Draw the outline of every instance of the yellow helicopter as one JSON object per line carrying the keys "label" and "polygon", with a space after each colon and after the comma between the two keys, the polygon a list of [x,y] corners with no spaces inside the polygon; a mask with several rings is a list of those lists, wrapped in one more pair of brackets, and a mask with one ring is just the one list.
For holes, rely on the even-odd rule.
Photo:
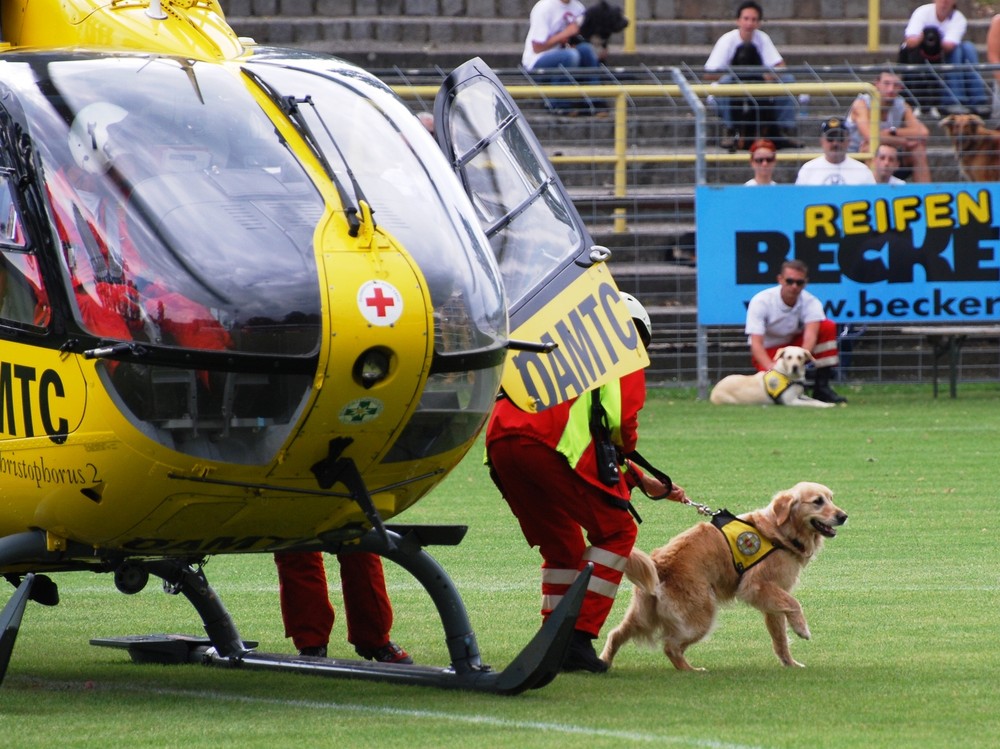
{"label": "yellow helicopter", "polygon": [[[595,246],[524,118],[487,65],[474,59],[450,75],[435,100],[437,142],[384,82],[331,56],[257,45],[234,34],[214,0],[2,0],[0,12],[0,568],[16,589],[0,616],[0,681],[6,673],[27,602],[57,603],[53,573],[78,569],[111,574],[122,593],[138,593],[152,574],[189,599],[201,618],[208,638],[134,636],[94,642],[127,649],[133,659],[237,665],[502,693],[541,687],[557,674],[587,582],[586,571],[533,641],[500,673],[484,664],[460,594],[424,546],[461,541],[463,527],[386,525],[439,483],[471,448],[500,390],[524,409],[544,409],[649,363],[607,266],[608,250]],[[402,565],[428,590],[441,617],[450,663],[446,668],[261,654],[245,641],[201,569],[208,556],[291,550],[369,551]]]}

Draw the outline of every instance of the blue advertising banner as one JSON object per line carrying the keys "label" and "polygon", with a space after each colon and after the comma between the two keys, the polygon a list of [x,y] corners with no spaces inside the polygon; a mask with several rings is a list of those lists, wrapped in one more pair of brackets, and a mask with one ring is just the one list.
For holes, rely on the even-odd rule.
{"label": "blue advertising banner", "polygon": [[1000,320],[1000,183],[948,184],[808,187],[791,185],[764,187],[699,187],[696,193],[698,318],[701,325],[743,325],[750,297],[775,283],[782,261],[795,258],[809,265],[809,290],[823,302],[828,317],[839,323],[982,322]]}

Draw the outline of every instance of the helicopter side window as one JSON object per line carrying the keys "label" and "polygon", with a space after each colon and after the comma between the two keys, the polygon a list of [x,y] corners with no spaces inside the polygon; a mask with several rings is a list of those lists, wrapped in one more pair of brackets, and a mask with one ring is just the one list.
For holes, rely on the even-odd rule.
{"label": "helicopter side window", "polygon": [[10,184],[6,175],[0,175],[0,242],[5,247],[26,248],[26,241],[21,216],[16,204]]}
{"label": "helicopter side window", "polygon": [[27,252],[27,242],[20,213],[7,175],[0,175],[0,320],[30,326],[44,327],[48,321],[48,307],[41,278],[35,257]]}
{"label": "helicopter side window", "polygon": [[49,311],[39,271],[34,256],[24,253],[16,253],[3,250],[0,254],[0,320],[30,326],[43,327],[48,323]]}

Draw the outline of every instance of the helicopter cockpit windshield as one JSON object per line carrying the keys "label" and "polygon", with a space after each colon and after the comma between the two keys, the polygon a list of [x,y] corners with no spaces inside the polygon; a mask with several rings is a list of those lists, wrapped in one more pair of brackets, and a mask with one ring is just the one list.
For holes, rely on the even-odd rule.
{"label": "helicopter cockpit windshield", "polygon": [[384,460],[388,462],[410,460],[450,450],[467,441],[481,426],[492,408],[506,351],[507,322],[504,292],[490,247],[467,197],[455,180],[441,151],[420,122],[383,83],[357,69],[328,58],[269,59],[259,54],[246,67],[271,95],[295,104],[294,121],[318,151],[347,200],[357,207],[362,200],[371,207],[375,224],[395,238],[416,261],[428,285],[434,309],[435,339],[434,362],[417,411]]}
{"label": "helicopter cockpit windshield", "polygon": [[61,276],[62,294],[50,283],[45,309],[51,301],[53,319],[74,318],[58,325],[93,337],[87,353],[106,360],[98,368],[111,395],[139,428],[174,449],[250,463],[268,459],[287,434],[307,397],[322,335],[321,303],[313,236],[326,208],[321,194],[238,75],[222,67],[165,57],[64,53],[44,57],[11,55],[4,60],[4,81],[17,95],[6,98],[5,122],[21,120],[30,135],[34,198],[47,205],[48,223],[28,225],[27,249]]}
{"label": "helicopter cockpit windshield", "polygon": [[50,61],[36,96],[23,99],[43,168],[45,187],[64,251],[66,281],[82,327],[103,338],[210,351],[225,349],[257,354],[307,355],[318,350],[320,302],[312,235],[325,206],[302,168],[276,136],[273,125],[239,81],[222,69],[210,66],[189,69],[175,60],[112,59]]}
{"label": "helicopter cockpit windshield", "polygon": [[[53,315],[91,339],[85,354],[104,360],[99,368],[111,394],[138,427],[177,450],[255,463],[271,456],[305,405],[323,341],[323,292],[317,253],[356,247],[350,239],[342,246],[319,247],[316,242],[338,242],[323,219],[340,209],[356,231],[363,204],[371,208],[375,226],[399,244],[424,280],[433,305],[434,355],[419,406],[385,461],[407,461],[453,449],[471,440],[484,422],[497,392],[507,344],[506,299],[495,261],[472,206],[433,139],[401,101],[377,79],[334,58],[259,51],[236,67],[152,55],[73,52],[4,57],[4,79],[20,112],[10,117],[30,133],[31,159],[38,169],[36,200],[47,204],[48,220],[46,245],[59,248],[45,262],[57,264],[63,304],[52,307]],[[279,109],[298,130],[331,181],[327,186],[282,135]],[[40,245],[29,237],[26,256]],[[276,111],[261,104],[269,96]],[[332,184],[340,202],[329,197]]]}

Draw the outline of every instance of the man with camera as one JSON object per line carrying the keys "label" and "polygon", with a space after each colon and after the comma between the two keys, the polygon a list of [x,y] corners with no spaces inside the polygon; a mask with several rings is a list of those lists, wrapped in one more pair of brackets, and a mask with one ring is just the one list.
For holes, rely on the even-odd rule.
{"label": "man with camera", "polygon": [[[975,46],[964,38],[968,25],[966,17],[956,7],[956,0],[935,0],[915,9],[908,22],[904,34],[905,38],[900,49],[899,62],[906,65],[940,64],[970,66],[979,62]],[[915,71],[903,75],[915,107],[923,107],[970,110],[978,114],[985,113],[988,103],[985,85],[975,69],[968,67],[943,73],[944,87],[938,85],[937,76]]]}
{"label": "man with camera", "polygon": [[[522,66],[530,73],[543,70],[584,69],[596,69],[599,65],[598,56],[592,44],[582,39],[579,31],[587,9],[579,0],[539,0],[530,11],[530,24],[522,56]],[[594,114],[594,109],[579,100],[553,100],[547,103],[552,111],[566,114]],[[547,76],[538,76],[539,82],[554,85],[564,85],[579,82],[569,75],[554,73]]]}

